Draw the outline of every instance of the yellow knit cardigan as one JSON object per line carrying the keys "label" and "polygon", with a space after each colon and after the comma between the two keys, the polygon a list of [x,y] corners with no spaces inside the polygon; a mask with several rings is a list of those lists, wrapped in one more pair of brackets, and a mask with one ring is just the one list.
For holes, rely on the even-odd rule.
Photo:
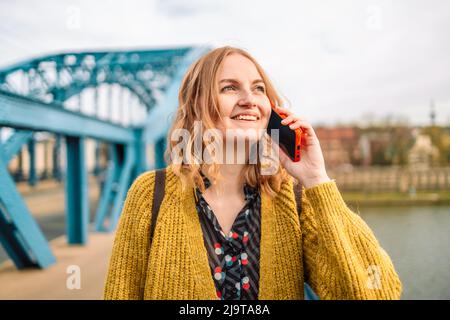
{"label": "yellow knit cardigan", "polygon": [[[308,283],[321,299],[400,299],[402,285],[390,259],[364,221],[347,207],[334,181],[302,190],[302,211],[300,221],[297,214],[292,182],[284,183],[275,199],[261,193],[261,230],[259,299],[304,299],[304,280]],[[134,182],[128,192],[117,230],[105,284],[104,299],[217,299],[215,286],[211,273],[201,227],[195,205],[194,190],[182,191],[180,180],[168,166],[166,175],[165,196],[161,206],[151,248],[148,243],[150,226],[155,172],[149,171],[140,175]]]}

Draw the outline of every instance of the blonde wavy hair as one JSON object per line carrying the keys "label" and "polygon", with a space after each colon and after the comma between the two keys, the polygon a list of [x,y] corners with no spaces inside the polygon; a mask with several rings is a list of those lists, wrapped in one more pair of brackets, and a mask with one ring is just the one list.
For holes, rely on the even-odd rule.
{"label": "blonde wavy hair", "polygon": [[[219,89],[215,79],[220,66],[224,58],[232,54],[240,54],[253,62],[266,86],[266,94],[271,101],[278,105],[282,106],[282,101],[263,69],[251,55],[242,49],[229,46],[224,46],[208,52],[191,65],[182,80],[178,98],[179,103],[172,126],[167,137],[167,146],[164,156],[167,163],[171,165],[175,174],[181,179],[184,191],[187,187],[198,187],[203,193],[205,186],[200,171],[205,174],[211,179],[213,184],[223,179],[219,171],[220,164],[214,163],[210,164],[202,163],[188,163],[184,160],[180,163],[175,163],[171,157],[173,149],[180,142],[171,140],[173,132],[178,129],[183,129],[189,131],[192,142],[196,140],[198,133],[194,129],[194,121],[201,121],[202,132],[209,129],[215,129],[220,118],[218,95]],[[261,175],[261,163],[259,157],[256,164],[245,164],[242,176],[242,181],[253,187],[257,187],[271,197],[277,196],[283,182],[292,178],[280,164],[275,175]],[[190,153],[190,160],[196,157],[193,143],[188,143],[186,152]],[[202,138],[202,151],[206,147]]]}

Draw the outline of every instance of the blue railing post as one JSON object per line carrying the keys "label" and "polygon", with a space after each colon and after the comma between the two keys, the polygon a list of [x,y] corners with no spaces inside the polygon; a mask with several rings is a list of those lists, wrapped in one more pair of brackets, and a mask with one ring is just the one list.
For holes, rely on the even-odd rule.
{"label": "blue railing post", "polygon": [[162,137],[158,139],[155,144],[155,168],[158,169],[166,167],[166,163],[164,159],[164,152],[166,148],[166,138],[164,137]]}
{"label": "blue railing post", "polygon": [[67,225],[67,231],[68,243],[73,244],[85,244],[87,241],[89,217],[88,180],[87,172],[85,164],[84,149],[84,138],[66,136],[66,143],[67,168],[66,177],[66,203]]}
{"label": "blue railing post", "polygon": [[58,133],[54,135],[55,142],[53,147],[52,160],[52,174],[54,179],[58,181],[62,181],[61,168],[60,160],[61,142],[61,137]]}
{"label": "blue railing post", "polygon": [[29,175],[28,180],[29,178],[29,185],[34,186],[35,186],[37,181],[35,163],[35,141],[34,137],[30,137],[32,138],[28,141],[29,162]]}
{"label": "blue railing post", "polygon": [[18,153],[18,165],[16,170],[14,173],[14,180],[17,181],[22,181],[24,180],[23,161],[23,149],[21,149]]}
{"label": "blue railing post", "polygon": [[136,163],[133,171],[132,174],[131,180],[133,180],[140,174],[144,172],[148,169],[146,149],[146,143],[143,139],[143,129],[141,128],[136,128],[135,130],[134,128],[135,139],[135,143],[134,147],[135,151],[135,155]]}
{"label": "blue railing post", "polygon": [[95,157],[94,161],[95,161],[94,165],[93,174],[94,176],[98,176],[100,173],[100,141],[96,140],[95,143]]}
{"label": "blue railing post", "polygon": [[320,300],[320,299],[310,286],[305,282],[304,283],[304,292],[305,300]]}

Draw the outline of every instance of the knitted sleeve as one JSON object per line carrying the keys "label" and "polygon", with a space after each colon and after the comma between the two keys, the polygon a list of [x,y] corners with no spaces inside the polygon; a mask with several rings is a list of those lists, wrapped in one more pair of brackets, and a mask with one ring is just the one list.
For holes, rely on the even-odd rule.
{"label": "knitted sleeve", "polygon": [[149,248],[148,242],[154,182],[155,178],[154,171],[141,174],[133,183],[128,192],[120,218],[110,259],[104,290],[104,299],[134,299],[143,299],[144,289]]}
{"label": "knitted sleeve", "polygon": [[303,252],[305,280],[313,289],[320,299],[399,299],[402,291],[402,284],[387,253],[383,250],[367,224],[347,207],[334,181],[330,181],[307,189],[303,189],[302,211],[300,220],[303,239]]}

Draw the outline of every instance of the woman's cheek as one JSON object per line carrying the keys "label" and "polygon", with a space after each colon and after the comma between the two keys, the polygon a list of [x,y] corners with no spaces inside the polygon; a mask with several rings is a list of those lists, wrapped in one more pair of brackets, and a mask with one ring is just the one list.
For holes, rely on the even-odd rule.
{"label": "woman's cheek", "polygon": [[267,127],[270,117],[271,111],[270,107],[269,109],[264,110],[264,115],[263,120],[264,118],[264,126]]}
{"label": "woman's cheek", "polygon": [[264,129],[267,128],[269,120],[269,117],[265,117],[264,119],[263,126]]}

